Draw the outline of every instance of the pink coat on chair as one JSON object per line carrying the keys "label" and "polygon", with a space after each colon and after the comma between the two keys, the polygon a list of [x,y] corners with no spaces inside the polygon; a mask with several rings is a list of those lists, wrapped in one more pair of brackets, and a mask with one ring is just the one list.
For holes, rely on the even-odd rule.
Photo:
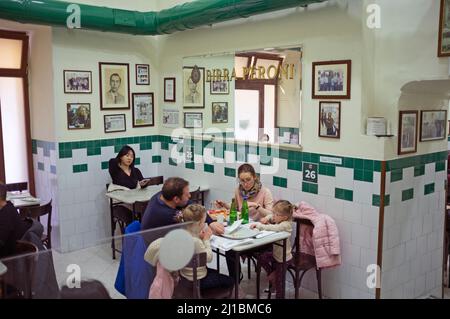
{"label": "pink coat on chair", "polygon": [[173,277],[169,271],[167,271],[158,261],[157,266],[157,273],[150,288],[149,295],[149,299],[171,299],[173,294],[175,282]]}
{"label": "pink coat on chair", "polygon": [[341,264],[340,245],[338,230],[334,220],[329,216],[324,214],[320,214],[316,209],[309,204],[303,201],[298,204],[298,208],[294,212],[295,217],[306,219],[312,222],[315,228],[308,226],[302,226],[300,236],[300,246],[301,252],[307,254],[315,256],[318,268],[328,268],[337,266]]}

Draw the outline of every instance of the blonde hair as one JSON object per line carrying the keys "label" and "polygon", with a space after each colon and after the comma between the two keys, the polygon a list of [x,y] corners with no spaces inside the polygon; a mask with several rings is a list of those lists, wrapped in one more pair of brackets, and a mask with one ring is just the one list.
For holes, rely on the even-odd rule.
{"label": "blonde hair", "polygon": [[197,228],[199,228],[199,223],[203,220],[206,215],[206,210],[202,205],[196,204],[192,204],[190,205],[189,205],[180,212],[175,218],[177,222],[193,222],[193,224],[188,226],[188,229],[193,233],[197,234],[202,230]]}
{"label": "blonde hair", "polygon": [[289,221],[291,218],[292,220],[293,212],[297,207],[286,200],[278,200],[273,206],[273,210],[282,215],[288,217]]}

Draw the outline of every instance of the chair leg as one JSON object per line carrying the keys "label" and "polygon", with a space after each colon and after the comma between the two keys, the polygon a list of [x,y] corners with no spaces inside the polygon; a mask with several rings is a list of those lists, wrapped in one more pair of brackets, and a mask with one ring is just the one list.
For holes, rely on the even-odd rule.
{"label": "chair leg", "polygon": [[255,268],[256,276],[256,299],[260,299],[260,281],[261,267],[258,261]]}
{"label": "chair leg", "polygon": [[299,290],[300,286],[299,279],[300,278],[299,275],[299,271],[296,271],[295,274],[294,282],[295,294],[295,299],[298,299],[299,295]]}
{"label": "chair leg", "polygon": [[247,257],[248,261],[248,267],[247,272],[248,278],[250,281],[251,277],[251,257],[249,256]]}
{"label": "chair leg", "polygon": [[113,218],[111,220],[111,232],[112,240],[111,244],[112,252],[112,257],[115,261],[116,257],[115,239],[115,237],[114,239],[116,224]]}
{"label": "chair leg", "polygon": [[316,269],[317,282],[318,286],[318,291],[319,299],[322,299],[322,295],[321,278],[321,269]]}

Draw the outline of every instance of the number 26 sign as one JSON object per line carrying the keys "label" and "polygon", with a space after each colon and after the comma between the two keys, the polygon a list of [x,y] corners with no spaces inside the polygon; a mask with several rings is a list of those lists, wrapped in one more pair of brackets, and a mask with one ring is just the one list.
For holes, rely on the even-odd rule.
{"label": "number 26 sign", "polygon": [[318,177],[317,170],[317,164],[307,163],[303,163],[303,181],[307,182],[316,183],[317,183],[317,175]]}

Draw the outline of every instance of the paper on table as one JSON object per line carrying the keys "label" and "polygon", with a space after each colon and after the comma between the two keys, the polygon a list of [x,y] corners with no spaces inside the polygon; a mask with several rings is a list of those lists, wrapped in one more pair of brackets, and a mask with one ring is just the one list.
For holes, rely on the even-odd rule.
{"label": "paper on table", "polygon": [[222,237],[214,235],[212,235],[210,239],[210,242],[212,247],[217,248],[224,251],[227,251],[239,245],[246,244],[252,242],[253,240],[254,239],[250,238],[239,240],[229,239]]}
{"label": "paper on table", "polygon": [[231,226],[227,227],[226,226],[225,232],[228,234],[232,233],[234,231],[240,227],[238,226],[241,226],[243,220],[238,220],[234,222]]}
{"label": "paper on table", "polygon": [[263,230],[259,232],[258,235],[255,236],[256,239],[257,237],[257,239],[265,237],[271,235],[275,233],[275,231],[271,231]]}

